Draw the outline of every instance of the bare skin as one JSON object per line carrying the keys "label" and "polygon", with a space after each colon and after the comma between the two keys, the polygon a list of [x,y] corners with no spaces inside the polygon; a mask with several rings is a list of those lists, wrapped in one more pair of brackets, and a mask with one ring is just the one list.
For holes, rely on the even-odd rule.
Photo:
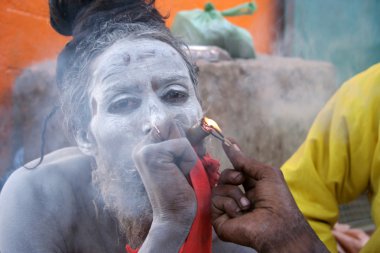
{"label": "bare skin", "polygon": [[[259,252],[278,253],[294,252],[293,253],[313,252],[317,253],[328,252],[327,248],[323,244],[309,225],[298,208],[287,186],[281,171],[261,163],[253,159],[248,157],[243,153],[235,142],[231,140],[234,144],[230,146],[224,145],[224,149],[234,168],[223,171],[218,185],[213,191],[212,205],[213,223],[216,232],[221,239],[250,247],[255,249]],[[238,187],[243,186],[244,192]]]}
{"label": "bare skin", "polygon": [[[195,163],[197,155],[185,137],[184,131],[203,115],[184,61],[174,49],[162,42],[149,40],[126,40],[118,42],[110,48],[93,63],[93,70],[92,82],[88,92],[92,117],[87,130],[79,131],[75,137],[79,148],[69,148],[57,151],[46,156],[43,164],[32,170],[21,168],[14,173],[4,187],[0,197],[0,249],[1,253],[16,252],[93,252],[125,252],[125,243],[135,247],[141,246],[140,252],[177,252],[184,240],[194,218],[196,205],[193,192],[186,180],[186,175]],[[214,236],[213,246],[214,252],[252,252],[252,250],[233,244],[222,242]]]}
{"label": "bare skin", "polygon": [[114,219],[109,213],[104,211],[104,203],[99,199],[91,182],[91,174],[90,157],[84,155],[76,148],[66,148],[47,155],[44,164],[33,170],[21,168],[14,173],[7,182],[0,196],[0,252],[22,252],[124,252],[124,241],[118,232],[118,226]]}
{"label": "bare skin", "polygon": [[334,227],[332,232],[334,236],[338,243],[338,252],[341,253],[358,253],[366,244],[369,240],[370,236],[362,230],[360,229],[351,228],[349,225],[336,223]]}

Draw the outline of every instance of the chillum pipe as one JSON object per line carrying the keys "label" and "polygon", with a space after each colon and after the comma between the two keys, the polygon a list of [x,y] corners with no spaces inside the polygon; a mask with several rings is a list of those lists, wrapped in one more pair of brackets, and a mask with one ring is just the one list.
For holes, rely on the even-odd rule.
{"label": "chillum pipe", "polygon": [[229,146],[233,144],[227,139],[223,135],[220,130],[218,130],[211,126],[207,125],[203,117],[203,119],[192,127],[187,131],[186,135],[190,143],[194,146],[201,143],[207,136],[211,134],[213,136],[219,140],[224,144],[224,145]]}
{"label": "chillum pipe", "polygon": [[211,134],[211,132],[205,130],[202,125],[203,121],[200,121],[192,127],[187,131],[186,136],[190,143],[194,146],[201,143],[207,136]]}

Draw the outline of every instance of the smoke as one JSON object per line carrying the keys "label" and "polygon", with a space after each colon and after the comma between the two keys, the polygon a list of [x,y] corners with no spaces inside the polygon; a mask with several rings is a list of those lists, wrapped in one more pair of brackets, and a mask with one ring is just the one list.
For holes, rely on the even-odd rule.
{"label": "smoke", "polygon": [[[216,120],[224,132],[224,135],[234,137],[248,154],[256,159],[279,168],[295,151],[305,138],[308,130],[316,115],[335,90],[335,68],[330,64],[325,62],[307,61],[301,59],[263,56],[259,56],[257,60],[253,61],[242,60],[221,62],[215,64],[200,62],[200,88],[206,115]],[[212,140],[212,153],[222,161],[222,165],[226,167],[231,166],[225,156],[218,141]]]}
{"label": "smoke", "polygon": [[57,87],[55,83],[55,74],[56,62],[49,60],[32,66],[24,70],[22,74],[17,78],[13,87],[13,110],[12,114],[13,120],[12,147],[12,166],[11,171],[23,164],[41,156],[42,135],[41,134],[45,124],[46,122],[45,136],[46,143],[44,153],[48,153],[59,148],[71,146],[64,133],[61,122],[62,114],[60,110],[55,113],[49,121],[45,122],[47,116],[54,110],[55,106],[59,105],[59,96]]}

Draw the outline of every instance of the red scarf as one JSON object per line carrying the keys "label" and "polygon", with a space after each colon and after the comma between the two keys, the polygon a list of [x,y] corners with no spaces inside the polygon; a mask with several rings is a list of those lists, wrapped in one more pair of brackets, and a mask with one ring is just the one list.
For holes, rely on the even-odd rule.
{"label": "red scarf", "polygon": [[[200,160],[198,160],[195,166],[190,172],[190,180],[196,196],[197,204],[197,210],[196,215],[187,238],[179,251],[181,253],[195,253],[193,252],[211,253],[212,230],[211,221],[211,212],[210,208],[211,198],[211,188],[215,186],[219,178],[219,162],[207,154]],[[139,249],[132,249],[127,243],[126,248],[126,253],[137,253]]]}

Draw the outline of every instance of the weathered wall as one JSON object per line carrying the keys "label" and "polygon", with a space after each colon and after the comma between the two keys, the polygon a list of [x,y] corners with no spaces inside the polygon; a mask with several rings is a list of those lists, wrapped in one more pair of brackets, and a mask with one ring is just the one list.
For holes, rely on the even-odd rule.
{"label": "weathered wall", "polygon": [[[294,58],[262,57],[257,60],[244,60],[219,62],[214,64],[206,63],[200,63],[200,88],[206,114],[218,121],[226,135],[233,137],[241,143],[242,149],[252,156],[261,161],[278,167],[289,158],[302,142],[314,118],[323,105],[333,93],[335,89],[335,68],[330,64],[325,62],[309,61]],[[213,145],[215,155],[222,160],[224,165],[228,165],[219,145]]]}

